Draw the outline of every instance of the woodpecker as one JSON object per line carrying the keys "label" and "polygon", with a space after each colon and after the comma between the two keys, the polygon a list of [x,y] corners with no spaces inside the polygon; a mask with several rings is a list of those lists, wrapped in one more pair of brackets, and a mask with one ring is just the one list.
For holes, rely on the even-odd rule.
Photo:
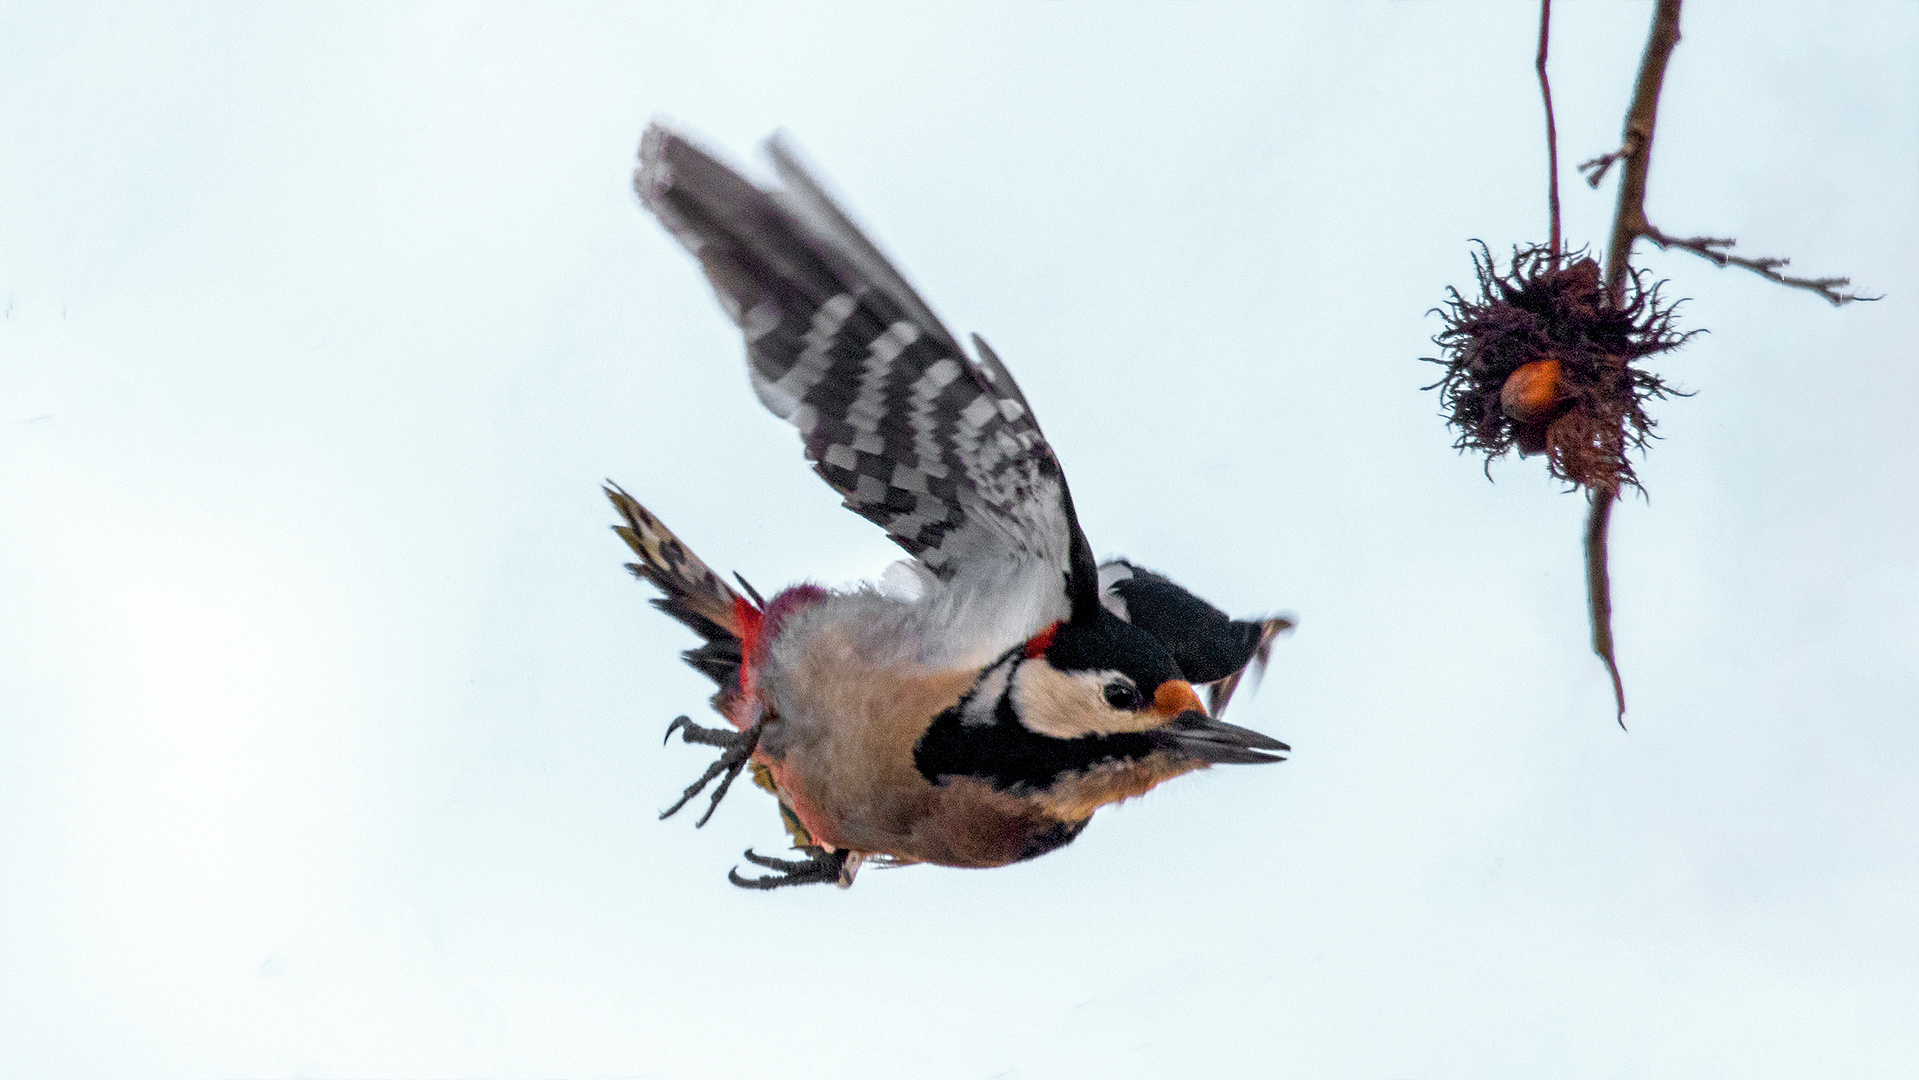
{"label": "woodpecker", "polygon": [[779,184],[761,187],[658,122],[644,134],[635,184],[641,202],[699,262],[727,315],[743,330],[751,383],[762,404],[798,428],[807,457],[848,508],[882,527],[910,556],[875,584],[837,591],[802,583],[765,599],[738,575],[736,590],[616,484],[605,489],[624,522],[614,528],[639,559],[627,567],[663,594],[651,602],[704,640],[682,657],[719,686],[711,702],[729,726],[706,728],[678,716],[665,734],[720,749],[720,756],[660,817],[670,817],[716,780],[701,826],[745,768],[777,798],[800,860],[744,855],[770,874],[728,877],[743,888],[766,889],[817,882],[849,886],[864,862],[991,868],[1033,858],[1072,842],[1098,809],[1208,765],[1284,761],[1286,743],[1218,718],[1243,674],[1262,671],[1275,637],[1293,626],[1287,617],[1235,620],[1161,575],[1120,559],[1096,563],[1056,457],[1008,369],[977,334],[970,355],[777,134],[765,146]]}

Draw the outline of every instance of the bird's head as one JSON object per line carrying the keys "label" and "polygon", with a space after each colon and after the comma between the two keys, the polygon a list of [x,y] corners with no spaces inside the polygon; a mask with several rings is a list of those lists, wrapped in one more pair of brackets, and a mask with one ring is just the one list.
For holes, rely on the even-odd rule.
{"label": "bird's head", "polygon": [[1144,792],[1165,779],[1214,764],[1278,762],[1287,745],[1260,733],[1211,718],[1163,642],[1100,607],[1049,626],[989,665],[959,702],[939,714],[915,747],[915,764],[930,783],[974,780],[1002,792],[1037,799],[1053,816],[1080,821],[1099,806]]}

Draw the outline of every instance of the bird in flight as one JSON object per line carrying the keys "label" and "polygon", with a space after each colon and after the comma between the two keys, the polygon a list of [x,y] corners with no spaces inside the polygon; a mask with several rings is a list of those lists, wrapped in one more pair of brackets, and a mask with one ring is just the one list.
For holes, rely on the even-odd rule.
{"label": "bird in flight", "polygon": [[778,135],[766,143],[778,185],[758,186],[675,130],[656,123],[644,134],[635,184],[640,200],[698,261],[726,313],[743,331],[751,384],[763,405],[798,428],[807,457],[848,508],[883,528],[910,556],[878,584],[837,591],[803,583],[763,598],[741,578],[736,590],[616,484],[605,489],[624,521],[614,528],[639,558],[628,569],[663,593],[652,602],[703,639],[682,657],[719,686],[711,701],[728,726],[705,728],[681,715],[667,729],[721,754],[661,817],[671,816],[716,780],[702,825],[743,769],[776,795],[800,859],[744,856],[770,873],[729,878],[755,890],[818,882],[849,886],[863,862],[990,868],[1037,857],[1073,841],[1098,809],[1208,765],[1283,761],[1286,743],[1218,719],[1243,674],[1262,670],[1275,637],[1294,625],[1287,617],[1235,620],[1163,576],[1123,560],[1095,561],[1058,461],[1010,372],[976,334],[970,355]]}

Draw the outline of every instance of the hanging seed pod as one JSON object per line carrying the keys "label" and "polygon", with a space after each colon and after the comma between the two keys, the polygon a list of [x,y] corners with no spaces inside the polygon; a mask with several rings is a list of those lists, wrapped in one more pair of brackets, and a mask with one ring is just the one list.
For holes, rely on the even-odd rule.
{"label": "hanging seed pod", "polygon": [[1626,303],[1616,306],[1603,288],[1598,263],[1580,254],[1557,254],[1542,246],[1515,250],[1509,272],[1502,276],[1484,244],[1474,259],[1479,294],[1471,299],[1450,288],[1444,328],[1433,340],[1443,355],[1427,359],[1446,368],[1443,378],[1426,389],[1438,388],[1450,424],[1459,434],[1454,448],[1483,452],[1488,462],[1511,449],[1547,455],[1550,474],[1579,486],[1612,491],[1637,483],[1626,451],[1644,448],[1654,423],[1644,410],[1644,401],[1672,393],[1658,377],[1634,365],[1642,358],[1675,348],[1691,335],[1673,329],[1673,307],[1636,276]]}

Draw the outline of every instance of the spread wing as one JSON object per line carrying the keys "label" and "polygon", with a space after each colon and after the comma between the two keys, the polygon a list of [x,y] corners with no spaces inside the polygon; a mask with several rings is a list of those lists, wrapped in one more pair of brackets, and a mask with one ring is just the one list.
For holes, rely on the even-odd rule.
{"label": "spread wing", "polygon": [[760,188],[682,136],[656,123],[645,134],[635,184],[642,202],[700,262],[728,314],[744,331],[752,385],[764,405],[799,428],[808,458],[850,509],[875,522],[941,581],[1003,562],[1052,566],[1062,572],[1075,610],[1097,602],[1097,573],[1058,463],[1011,375],[977,336],[978,360],[971,359],[908,283],[776,136],[767,146],[781,187]]}

